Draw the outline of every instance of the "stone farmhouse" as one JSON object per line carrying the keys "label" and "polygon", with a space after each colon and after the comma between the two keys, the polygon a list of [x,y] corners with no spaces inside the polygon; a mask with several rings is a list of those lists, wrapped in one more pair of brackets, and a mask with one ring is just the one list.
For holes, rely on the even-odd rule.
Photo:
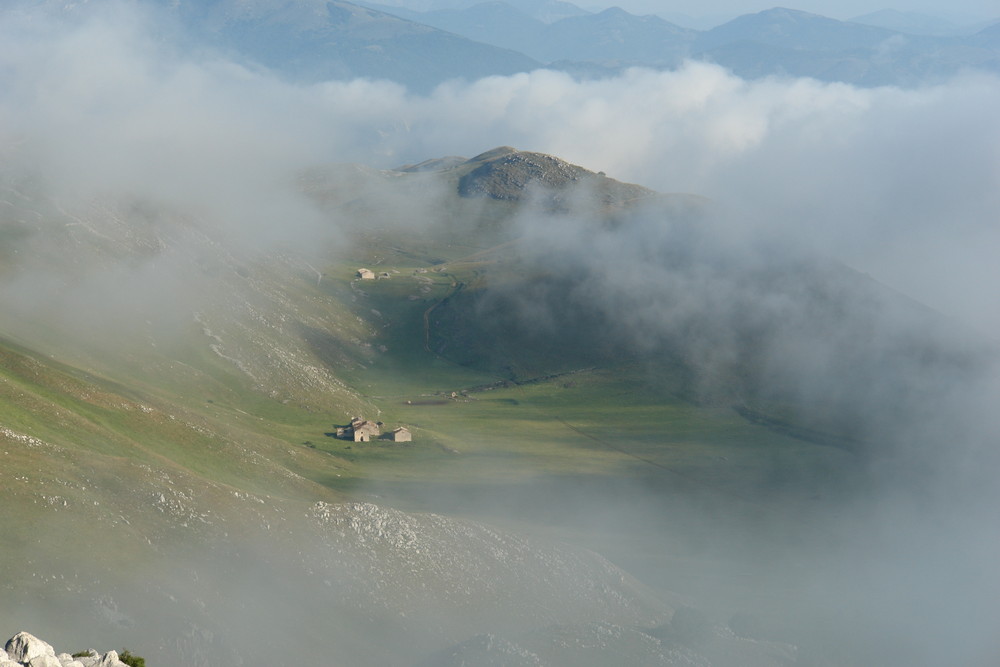
{"label": "stone farmhouse", "polygon": [[337,438],[352,440],[355,442],[368,442],[381,436],[381,422],[373,422],[358,417],[353,418],[348,426],[339,426],[335,429]]}
{"label": "stone farmhouse", "polygon": [[412,442],[412,434],[406,427],[399,427],[383,435],[382,430],[383,422],[374,422],[358,417],[354,417],[348,426],[336,426],[336,437],[340,439],[352,440],[356,442],[369,442],[382,439],[397,442]]}
{"label": "stone farmhouse", "polygon": [[381,436],[381,423],[356,418],[351,422],[351,427],[353,435],[354,442],[368,442]]}

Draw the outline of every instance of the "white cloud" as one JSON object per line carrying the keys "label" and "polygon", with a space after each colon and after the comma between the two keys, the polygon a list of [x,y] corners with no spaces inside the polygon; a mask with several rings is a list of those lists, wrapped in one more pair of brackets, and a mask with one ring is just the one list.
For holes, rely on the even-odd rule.
{"label": "white cloud", "polygon": [[308,219],[309,215],[284,189],[291,172],[309,164],[352,161],[387,166],[453,154],[470,156],[500,144],[551,153],[608,175],[665,191],[692,192],[710,197],[737,212],[741,228],[760,226],[811,243],[940,308],[992,327],[1000,323],[992,298],[976,289],[994,275],[985,247],[1000,240],[994,226],[1000,200],[1000,87],[997,77],[970,74],[943,85],[914,90],[858,88],[809,80],[773,79],[747,82],[709,64],[691,63],[674,72],[632,70],[612,79],[581,82],[551,71],[444,84],[425,97],[411,94],[396,84],[368,81],[330,82],[313,86],[293,85],[211,55],[178,53],[167,43],[153,39],[155,17],[120,11],[74,25],[41,23],[9,15],[1,29],[0,149],[8,166],[19,162],[45,174],[53,186],[66,192],[129,191],[176,202],[265,233],[275,217]]}

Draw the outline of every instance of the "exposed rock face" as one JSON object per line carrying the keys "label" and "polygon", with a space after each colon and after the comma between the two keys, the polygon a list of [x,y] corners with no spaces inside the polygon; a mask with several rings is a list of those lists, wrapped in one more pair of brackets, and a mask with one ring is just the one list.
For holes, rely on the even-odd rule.
{"label": "exposed rock face", "polygon": [[10,660],[17,662],[27,663],[36,658],[41,657],[46,655],[55,656],[54,650],[51,646],[26,632],[20,632],[14,636],[6,643],[5,648]]}
{"label": "exposed rock face", "polygon": [[[499,147],[469,160],[467,164],[479,165],[460,179],[457,192],[463,197],[487,197],[500,200],[519,201],[532,195],[531,187],[546,189],[551,196],[566,196],[577,186],[585,186],[597,203],[607,204],[620,203],[653,195],[652,191],[640,186],[620,182],[546,154],[522,151],[509,147]],[[559,197],[550,203],[558,203]]]}
{"label": "exposed rock face", "polygon": [[116,651],[110,651],[103,655],[92,649],[84,656],[74,657],[68,653],[56,654],[52,646],[27,632],[22,631],[13,636],[5,645],[5,650],[0,651],[0,667],[128,667],[120,660]]}

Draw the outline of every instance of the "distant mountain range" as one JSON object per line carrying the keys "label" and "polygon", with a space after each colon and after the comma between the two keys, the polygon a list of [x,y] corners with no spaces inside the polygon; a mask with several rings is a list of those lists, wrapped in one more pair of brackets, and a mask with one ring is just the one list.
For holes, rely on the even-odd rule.
{"label": "distant mountain range", "polygon": [[[425,91],[446,80],[458,78],[476,79],[492,75],[506,75],[540,68],[543,64],[521,53],[464,37],[371,8],[348,2],[320,0],[260,0],[252,3],[234,0],[141,0],[141,4],[154,7],[179,23],[185,41],[239,55],[294,80],[308,82],[362,77],[395,81],[419,91]],[[102,2],[70,4],[49,0],[25,0],[8,8],[39,7],[65,18],[81,18]]]}
{"label": "distant mountain range", "polygon": [[841,21],[797,10],[778,8],[742,16],[704,32],[682,27],[654,15],[636,16],[616,7],[597,13],[582,13],[550,22],[511,3],[495,0],[463,8],[422,12],[381,6],[382,10],[481,42],[517,51],[549,66],[573,72],[606,73],[630,66],[673,67],[686,58],[714,61],[743,76],[793,75],[865,85],[906,84],[941,79],[968,67],[1000,72],[1000,53],[989,27],[972,34],[963,34],[959,26],[927,16],[886,11],[873,13],[854,21]]}
{"label": "distant mountain range", "polygon": [[1000,72],[1000,51],[983,37],[986,31],[962,38],[910,35],[880,27],[836,20],[800,11],[777,8],[755,14],[742,16],[701,34],[694,45],[695,57],[718,63],[745,77],[776,75],[806,76],[828,81],[840,81],[862,85],[911,85],[942,80],[964,69],[974,68]]}
{"label": "distant mountain range", "polygon": [[[847,22],[782,7],[745,15],[705,31],[682,27],[655,15],[637,16],[617,7],[591,14],[568,2],[489,1],[455,9],[415,10],[383,4],[317,0],[261,0],[251,3],[234,0],[146,0],[178,19],[186,35],[200,43],[228,51],[302,82],[360,77],[388,79],[424,93],[447,79],[473,79],[530,71],[544,67],[592,77],[612,75],[630,66],[673,69],[686,59],[712,61],[744,77],[780,75],[803,76],[862,85],[913,85],[942,80],[966,69],[1000,72],[1000,28],[997,24],[963,35],[955,25],[922,16],[884,10]],[[47,0],[21,3],[63,13],[84,12],[95,3],[64,4]]]}

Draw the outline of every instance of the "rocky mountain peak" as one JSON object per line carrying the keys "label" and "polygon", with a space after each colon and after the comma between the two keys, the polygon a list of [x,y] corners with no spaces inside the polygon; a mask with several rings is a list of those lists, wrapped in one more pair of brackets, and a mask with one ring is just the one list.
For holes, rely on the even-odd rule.
{"label": "rocky mountain peak", "polygon": [[623,183],[544,153],[520,151],[507,145],[485,152],[467,162],[473,168],[460,179],[458,189],[460,195],[464,197],[487,197],[500,200],[519,201],[532,194],[533,189],[541,188],[552,192],[561,191],[585,184],[596,189],[607,204],[651,195],[652,191],[637,185]]}

